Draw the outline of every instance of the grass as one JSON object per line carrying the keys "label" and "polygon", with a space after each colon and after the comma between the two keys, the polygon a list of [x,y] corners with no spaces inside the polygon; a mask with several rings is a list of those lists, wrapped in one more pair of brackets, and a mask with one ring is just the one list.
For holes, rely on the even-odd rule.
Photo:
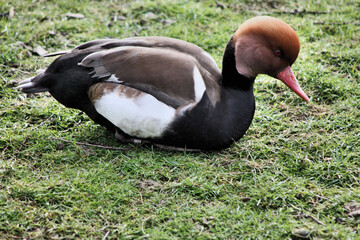
{"label": "grass", "polygon": [[[360,208],[360,60],[359,1],[291,1],[287,0],[271,1],[190,1],[186,0],[164,1],[139,0],[135,1],[29,1],[4,1],[0,3],[0,125],[0,239],[257,239],[296,239],[294,232],[304,228],[311,233],[308,239],[360,239],[359,216],[355,210]],[[209,52],[220,65],[225,45],[238,24],[251,17],[260,14],[278,17],[286,21],[298,32],[302,46],[299,58],[293,67],[301,86],[311,97],[311,102],[307,104],[276,80],[261,76],[255,83],[257,109],[253,123],[245,136],[229,148],[219,152],[192,154],[166,151],[145,147],[119,144],[110,134],[78,111],[64,108],[46,93],[28,97],[14,88],[17,81],[34,75],[35,71],[48,65],[54,59],[43,59],[36,55],[35,47],[41,46],[49,52],[72,48],[83,42],[98,38],[158,35],[179,38],[195,43]],[[125,148],[122,150],[106,149],[79,144],[75,142],[98,144]],[[66,13],[82,13],[86,18],[74,19],[66,17]],[[15,14],[11,19],[7,14],[12,6]]]}

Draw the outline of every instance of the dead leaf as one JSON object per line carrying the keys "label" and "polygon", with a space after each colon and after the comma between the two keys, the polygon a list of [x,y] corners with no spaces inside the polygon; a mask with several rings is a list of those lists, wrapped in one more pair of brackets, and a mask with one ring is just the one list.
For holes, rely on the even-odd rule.
{"label": "dead leaf", "polygon": [[251,198],[249,197],[243,197],[240,199],[244,202],[247,202],[251,200]]}
{"label": "dead leaf", "polygon": [[149,12],[147,13],[146,13],[142,16],[146,19],[151,19],[149,20],[155,19],[159,16],[155,15],[153,12]]}
{"label": "dead leaf", "polygon": [[40,56],[42,56],[46,54],[47,54],[47,52],[43,47],[39,46],[37,46],[34,50],[34,52]]}
{"label": "dead leaf", "polygon": [[10,7],[8,18],[10,19],[14,17],[14,7]]}
{"label": "dead leaf", "polygon": [[216,6],[222,9],[225,9],[226,7],[227,6],[223,3],[218,1],[216,1]]}
{"label": "dead leaf", "polygon": [[344,205],[345,209],[349,211],[349,213],[347,213],[347,215],[352,217],[359,216],[360,214],[360,203],[357,203],[356,201],[352,201]]}
{"label": "dead leaf", "polygon": [[64,144],[60,142],[60,143],[57,144],[56,149],[57,150],[63,150],[65,146]]}
{"label": "dead leaf", "polygon": [[349,211],[350,212],[358,210],[360,210],[360,203],[357,203],[356,201],[352,201],[344,205],[345,209]]}
{"label": "dead leaf", "polygon": [[114,16],[113,21],[125,21],[127,18],[124,16],[120,15],[118,16]]}
{"label": "dead leaf", "polygon": [[294,229],[292,233],[294,237],[296,237],[302,239],[309,239],[310,233],[310,231],[308,229],[304,228],[300,228],[298,229]]}
{"label": "dead leaf", "polygon": [[49,30],[47,33],[51,36],[55,36],[56,35],[55,31]]}
{"label": "dead leaf", "polygon": [[160,22],[164,25],[170,25],[176,23],[176,21],[174,20],[169,19],[165,19]]}
{"label": "dead leaf", "polygon": [[160,183],[157,182],[152,180],[147,180],[143,181],[139,182],[138,181],[137,186],[143,189],[153,189],[157,187],[160,187],[161,186]]}
{"label": "dead leaf", "polygon": [[0,13],[0,18],[7,19],[12,19],[10,18],[14,17],[14,7],[10,7],[9,12],[6,12]]}
{"label": "dead leaf", "polygon": [[353,211],[347,214],[350,215],[348,216],[355,217],[360,215],[360,210],[355,210],[357,211]]}
{"label": "dead leaf", "polygon": [[66,15],[66,17],[72,19],[70,18],[77,19],[81,19],[85,18],[83,14],[77,13],[66,13],[65,17]]}
{"label": "dead leaf", "polygon": [[24,43],[20,41],[15,42],[13,45],[16,45],[21,46],[26,49],[30,49],[32,48],[28,46]]}

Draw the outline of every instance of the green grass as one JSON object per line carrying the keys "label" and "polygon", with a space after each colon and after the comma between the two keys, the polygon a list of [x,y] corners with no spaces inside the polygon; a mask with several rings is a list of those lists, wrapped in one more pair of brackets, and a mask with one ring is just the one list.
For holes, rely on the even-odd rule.
{"label": "green grass", "polygon": [[[348,204],[354,201],[360,203],[360,19],[360,1],[288,1],[237,1],[225,0],[217,4],[215,0],[195,1],[182,0],[162,1],[139,0],[135,1],[12,1],[0,1],[0,13],[6,13],[14,6],[14,17],[9,19],[4,14],[0,21],[0,239],[199,239],[291,239],[296,229],[304,228],[310,231],[310,239],[360,239],[360,215],[350,216]],[[153,148],[119,144],[113,136],[78,111],[64,108],[46,93],[28,97],[14,88],[16,82],[34,75],[36,70],[46,67],[54,59],[42,59],[34,53],[34,48],[41,46],[49,52],[70,49],[83,42],[99,38],[159,35],[179,38],[195,43],[209,52],[220,65],[224,48],[232,33],[241,22],[258,14],[275,16],[285,20],[298,32],[302,46],[299,57],[293,68],[302,87],[312,99],[309,105],[276,80],[260,75],[255,84],[257,109],[253,123],[245,136],[229,148],[219,152],[193,154],[165,151]],[[90,143],[125,148],[116,150],[81,145],[74,142]],[[84,14],[85,19],[70,19],[64,16],[68,12]],[[155,18],[146,17],[149,12],[155,14]],[[53,138],[68,140],[64,142]]]}

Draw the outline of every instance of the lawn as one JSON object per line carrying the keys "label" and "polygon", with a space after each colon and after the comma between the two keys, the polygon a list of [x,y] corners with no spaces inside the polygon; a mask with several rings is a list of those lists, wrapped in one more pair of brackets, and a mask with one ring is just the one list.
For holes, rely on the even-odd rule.
{"label": "lawn", "polygon": [[[306,239],[360,239],[360,1],[314,1],[298,0],[257,1],[215,0],[193,1],[184,0],[90,1],[0,0],[0,239],[251,239],[298,239],[299,234]],[[83,42],[100,38],[119,38],[156,35],[183,39],[201,46],[212,55],[220,67],[224,48],[237,26],[247,19],[257,15],[268,15],[282,19],[291,25],[298,33],[302,48],[293,69],[301,86],[312,99],[308,104],[277,80],[260,75],[255,83],[256,111],[254,120],[246,135],[224,151],[197,153],[172,152],[144,146],[122,145],[102,127],[94,123],[84,114],[76,110],[64,108],[48,94],[26,95],[14,88],[20,80],[33,76],[38,69],[45,68],[55,58],[40,58],[43,51],[54,52],[72,48]]]}

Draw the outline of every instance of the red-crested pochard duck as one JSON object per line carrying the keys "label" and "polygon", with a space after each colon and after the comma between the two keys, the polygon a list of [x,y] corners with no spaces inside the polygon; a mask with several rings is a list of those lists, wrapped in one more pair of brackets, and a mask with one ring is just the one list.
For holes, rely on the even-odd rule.
{"label": "red-crested pochard duck", "polygon": [[255,109],[255,102],[253,94],[253,83],[258,74],[265,74],[281,80],[308,103],[309,99],[299,86],[291,68],[297,57],[300,49],[299,39],[296,33],[289,25],[278,19],[262,15],[246,21],[239,27],[226,46],[223,58],[223,68],[221,72],[212,57],[198,46],[181,40],[163,37],[138,37],[123,39],[106,39],[87,42],[70,51],[54,53],[47,56],[63,55],[58,58],[42,73],[28,80],[23,81],[18,87],[25,93],[33,93],[49,91],[52,96],[63,105],[83,111],[94,121],[115,133],[116,138],[124,142],[140,143],[144,142],[175,150],[213,150],[225,148],[242,137],[250,126]]}

